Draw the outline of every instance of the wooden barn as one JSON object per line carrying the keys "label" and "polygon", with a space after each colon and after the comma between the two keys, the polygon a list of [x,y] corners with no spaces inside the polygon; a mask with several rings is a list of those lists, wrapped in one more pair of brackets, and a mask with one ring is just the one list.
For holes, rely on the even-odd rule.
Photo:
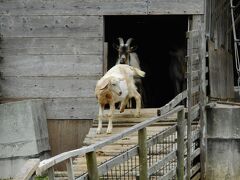
{"label": "wooden barn", "polygon": [[[169,122],[171,133],[165,132],[159,135],[172,142],[176,138],[182,140],[170,146],[174,148],[186,140],[186,151],[175,150],[182,159],[173,160],[174,153],[164,156],[162,161],[149,163],[150,174],[144,174],[144,166],[140,167],[138,175],[130,175],[127,179],[133,179],[146,177],[172,179],[176,178],[175,168],[176,162],[182,164],[181,168],[177,168],[177,174],[183,174],[188,179],[192,178],[211,179],[228,175],[237,179],[240,175],[236,167],[229,170],[223,171],[223,175],[215,176],[221,168],[230,168],[224,164],[214,169],[217,162],[213,160],[209,161],[208,157],[220,157],[224,154],[213,150],[218,147],[223,151],[229,144],[232,148],[228,155],[234,151],[234,155],[239,155],[236,149],[240,136],[239,132],[222,134],[214,127],[223,128],[220,124],[208,124],[215,118],[212,108],[217,108],[216,101],[228,106],[234,105],[238,118],[238,88],[234,88],[237,84],[239,68],[236,62],[239,36],[240,3],[236,0],[130,0],[126,1],[112,0],[1,0],[0,5],[0,58],[1,112],[14,112],[5,110],[9,103],[21,103],[25,101],[37,101],[36,109],[43,108],[46,114],[42,118],[46,118],[50,148],[46,144],[44,151],[50,152],[51,157],[67,151],[71,151],[70,155],[54,159],[49,159],[50,164],[43,162],[36,172],[40,173],[48,170],[49,178],[54,176],[52,167],[62,161],[67,160],[68,179],[75,179],[72,166],[73,157],[86,153],[88,175],[89,179],[98,179],[98,175],[104,175],[103,179],[108,179],[112,174],[108,174],[106,168],[112,166],[105,163],[100,167],[95,165],[96,157],[95,150],[124,137],[130,133],[139,131],[139,137],[147,137],[145,129],[152,124],[171,115],[176,115],[175,122]],[[93,120],[97,118],[98,108],[94,90],[97,82],[109,68],[113,66],[117,59],[117,52],[113,47],[118,37],[133,38],[140,61],[141,69],[146,72],[146,77],[142,80],[145,91],[143,112],[148,114],[141,125],[134,130],[130,130],[121,135],[115,135],[113,139],[97,146],[91,145],[82,149],[84,139],[90,141]],[[170,57],[171,52],[177,49],[185,49],[184,55],[187,66],[185,75],[187,88],[176,94],[169,70],[171,68]],[[187,136],[183,135],[183,130],[179,132],[183,111],[182,106],[178,106],[181,101],[185,101],[186,127]],[[172,162],[162,171],[155,172],[154,168],[158,167],[168,159]],[[139,141],[139,164],[147,162],[140,160],[146,150]],[[4,146],[5,140],[0,138],[0,147]],[[134,148],[130,153],[134,157],[137,152]],[[64,170],[65,164],[54,169]],[[34,109],[30,113],[35,114],[42,113]],[[80,175],[78,179],[85,179],[87,175]],[[5,123],[6,113],[0,119]],[[238,124],[233,117],[232,124]],[[110,164],[116,164],[114,157]],[[6,159],[5,155],[0,155],[1,159]],[[125,162],[122,154],[122,159],[119,163]],[[228,132],[234,131],[229,127]],[[23,106],[28,109],[29,104]],[[176,125],[176,118],[180,123]],[[153,140],[153,146],[157,143]],[[236,162],[238,169],[240,164]],[[151,128],[146,131],[152,132]],[[234,117],[230,112],[229,116]],[[38,104],[41,99],[42,104]]]}

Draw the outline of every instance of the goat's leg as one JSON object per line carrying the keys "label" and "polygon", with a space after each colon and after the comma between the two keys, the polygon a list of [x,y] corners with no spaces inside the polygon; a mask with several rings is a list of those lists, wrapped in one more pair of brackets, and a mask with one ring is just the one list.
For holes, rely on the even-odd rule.
{"label": "goat's leg", "polygon": [[120,109],[120,113],[124,112],[126,106],[129,100],[129,98],[127,96],[121,103]]}
{"label": "goat's leg", "polygon": [[99,134],[101,133],[102,127],[102,122],[104,107],[104,105],[99,105],[99,109],[98,122],[98,127],[96,133]]}
{"label": "goat's leg", "polygon": [[136,111],[134,116],[136,117],[140,117],[141,102],[141,95],[136,91],[135,90],[134,94],[133,98],[134,96],[136,103]]}
{"label": "goat's leg", "polygon": [[115,104],[113,103],[114,104],[110,104],[110,109],[109,114],[108,125],[106,133],[109,134],[113,133],[112,132],[112,127],[113,129],[112,124],[113,115],[115,110]]}

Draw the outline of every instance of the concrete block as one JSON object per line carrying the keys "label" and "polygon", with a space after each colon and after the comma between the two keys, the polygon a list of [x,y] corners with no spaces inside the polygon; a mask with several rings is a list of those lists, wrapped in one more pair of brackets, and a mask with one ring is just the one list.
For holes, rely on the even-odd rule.
{"label": "concrete block", "polygon": [[208,116],[207,125],[207,133],[208,137],[215,138],[240,138],[240,106],[227,105],[221,104],[217,104],[216,106],[207,110],[207,118]]}
{"label": "concrete block", "polygon": [[225,180],[227,179],[232,180],[239,180],[240,178],[240,130],[240,107],[238,106],[218,104],[216,106],[207,110],[207,157],[206,180]]}
{"label": "concrete block", "polygon": [[28,159],[33,158],[40,158],[38,159],[43,160],[50,157],[48,152],[43,152],[41,154],[29,157],[28,156],[24,157],[16,157],[0,159],[0,179],[9,179],[15,177],[16,174],[21,170],[24,165],[28,160]]}
{"label": "concrete block", "polygon": [[46,114],[41,100],[26,100],[22,101],[14,102],[2,104],[0,106],[0,158],[16,157],[21,156],[28,156],[38,154],[43,151],[50,150],[49,142],[48,137],[48,130],[47,125]]}
{"label": "concrete block", "polygon": [[27,100],[2,104],[0,106],[0,178],[9,178],[13,177],[20,169],[28,159],[34,157],[43,159],[46,155],[50,149],[49,143],[47,123],[46,114],[43,104],[42,100]]}
{"label": "concrete block", "polygon": [[208,149],[207,153],[208,155],[206,180],[239,180],[240,178],[240,170],[239,172],[240,166],[240,139],[231,139],[233,140],[227,139],[208,139],[208,145],[207,143]]}

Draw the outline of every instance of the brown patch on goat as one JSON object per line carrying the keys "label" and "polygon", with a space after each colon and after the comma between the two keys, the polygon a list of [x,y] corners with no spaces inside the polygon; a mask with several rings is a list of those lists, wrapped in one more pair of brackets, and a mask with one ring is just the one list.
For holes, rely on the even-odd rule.
{"label": "brown patch on goat", "polygon": [[108,93],[104,96],[108,99],[111,100],[112,99],[112,95],[109,93]]}

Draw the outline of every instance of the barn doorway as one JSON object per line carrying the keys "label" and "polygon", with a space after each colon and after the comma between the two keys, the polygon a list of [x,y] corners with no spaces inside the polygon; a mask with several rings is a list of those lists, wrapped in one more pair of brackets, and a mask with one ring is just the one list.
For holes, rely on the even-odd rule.
{"label": "barn doorway", "polygon": [[145,92],[145,96],[144,107],[149,108],[156,108],[164,105],[174,97],[174,90],[172,82],[171,82],[169,73],[170,57],[169,53],[172,49],[180,47],[186,48],[186,33],[188,26],[188,16],[182,15],[162,15],[160,16],[105,16],[104,23],[105,21],[105,40],[108,44],[108,53],[107,68],[109,69],[115,64],[117,56],[117,51],[113,47],[113,43],[119,44],[118,43],[117,37],[122,37],[125,41],[129,38],[135,38],[133,43],[137,46],[136,53],[138,54],[140,61],[141,69],[146,72],[146,77],[142,79]]}

